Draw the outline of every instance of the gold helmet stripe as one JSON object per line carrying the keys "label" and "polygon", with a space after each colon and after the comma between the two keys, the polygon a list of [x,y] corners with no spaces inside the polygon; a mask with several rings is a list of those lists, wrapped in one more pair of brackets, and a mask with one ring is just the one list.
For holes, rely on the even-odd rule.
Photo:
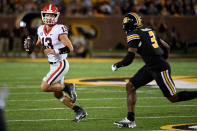
{"label": "gold helmet stripe", "polygon": [[137,20],[138,26],[139,27],[143,26],[141,20],[141,18],[139,17],[140,16],[135,13],[131,12],[130,14],[134,16]]}

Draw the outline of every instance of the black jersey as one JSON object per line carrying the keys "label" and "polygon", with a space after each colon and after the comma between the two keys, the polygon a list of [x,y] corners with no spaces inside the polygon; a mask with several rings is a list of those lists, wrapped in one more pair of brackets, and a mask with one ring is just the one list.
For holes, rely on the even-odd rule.
{"label": "black jersey", "polygon": [[164,53],[161,47],[160,46],[161,44],[159,38],[154,31],[150,28],[138,28],[140,29],[136,29],[131,32],[128,33],[127,36],[128,47],[135,48],[137,48],[137,52],[142,58],[147,65],[160,64],[165,63],[165,61],[162,55]]}

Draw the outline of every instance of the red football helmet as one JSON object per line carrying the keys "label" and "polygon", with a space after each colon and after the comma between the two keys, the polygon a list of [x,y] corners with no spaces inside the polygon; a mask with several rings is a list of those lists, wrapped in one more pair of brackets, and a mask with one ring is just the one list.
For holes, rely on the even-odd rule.
{"label": "red football helmet", "polygon": [[[45,24],[49,25],[53,25],[57,23],[59,15],[60,15],[60,12],[59,12],[57,7],[55,5],[51,4],[47,4],[42,10],[41,12],[42,20],[44,23]],[[53,17],[46,17],[45,14],[54,14],[55,18]]]}

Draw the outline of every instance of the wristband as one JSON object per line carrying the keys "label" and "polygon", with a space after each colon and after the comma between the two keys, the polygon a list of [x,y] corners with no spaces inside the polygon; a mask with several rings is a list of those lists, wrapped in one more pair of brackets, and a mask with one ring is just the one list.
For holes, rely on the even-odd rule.
{"label": "wristband", "polygon": [[70,49],[66,46],[64,47],[59,49],[61,55],[62,54],[69,53],[70,51]]}

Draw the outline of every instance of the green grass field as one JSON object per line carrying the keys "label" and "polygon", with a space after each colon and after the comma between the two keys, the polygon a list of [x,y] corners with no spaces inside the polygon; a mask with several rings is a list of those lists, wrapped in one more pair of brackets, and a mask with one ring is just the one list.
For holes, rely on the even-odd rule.
{"label": "green grass field", "polygon": [[[185,102],[171,104],[163,95],[158,88],[149,88],[145,87],[141,88],[137,91],[136,118],[137,127],[133,129],[119,128],[113,125],[113,121],[118,121],[125,117],[127,113],[126,102],[126,95],[124,87],[110,86],[77,85],[77,89],[78,98],[76,104],[83,107],[88,113],[88,117],[78,123],[70,122],[75,116],[73,111],[66,107],[53,97],[53,93],[46,93],[41,91],[40,87],[39,87],[43,77],[49,70],[49,66],[47,62],[27,62],[23,61],[19,62],[5,61],[0,63],[0,87],[9,87],[9,95],[5,109],[7,124],[9,131],[116,131],[120,130],[147,131],[159,131],[161,126],[168,125],[190,123],[197,123],[197,99]],[[74,61],[70,60],[70,69],[65,79],[73,78],[94,77],[126,76],[127,77],[132,76],[143,64],[143,62],[139,60],[133,62],[130,66],[123,68],[116,72],[111,72],[111,65],[117,60],[111,61],[112,60],[102,62],[102,60],[97,62],[93,61]],[[184,61],[171,60],[170,62],[173,76],[190,76],[197,77],[197,64],[196,60]],[[177,89],[178,92],[184,89],[181,89]],[[185,89],[186,90],[194,90],[192,89]]]}

